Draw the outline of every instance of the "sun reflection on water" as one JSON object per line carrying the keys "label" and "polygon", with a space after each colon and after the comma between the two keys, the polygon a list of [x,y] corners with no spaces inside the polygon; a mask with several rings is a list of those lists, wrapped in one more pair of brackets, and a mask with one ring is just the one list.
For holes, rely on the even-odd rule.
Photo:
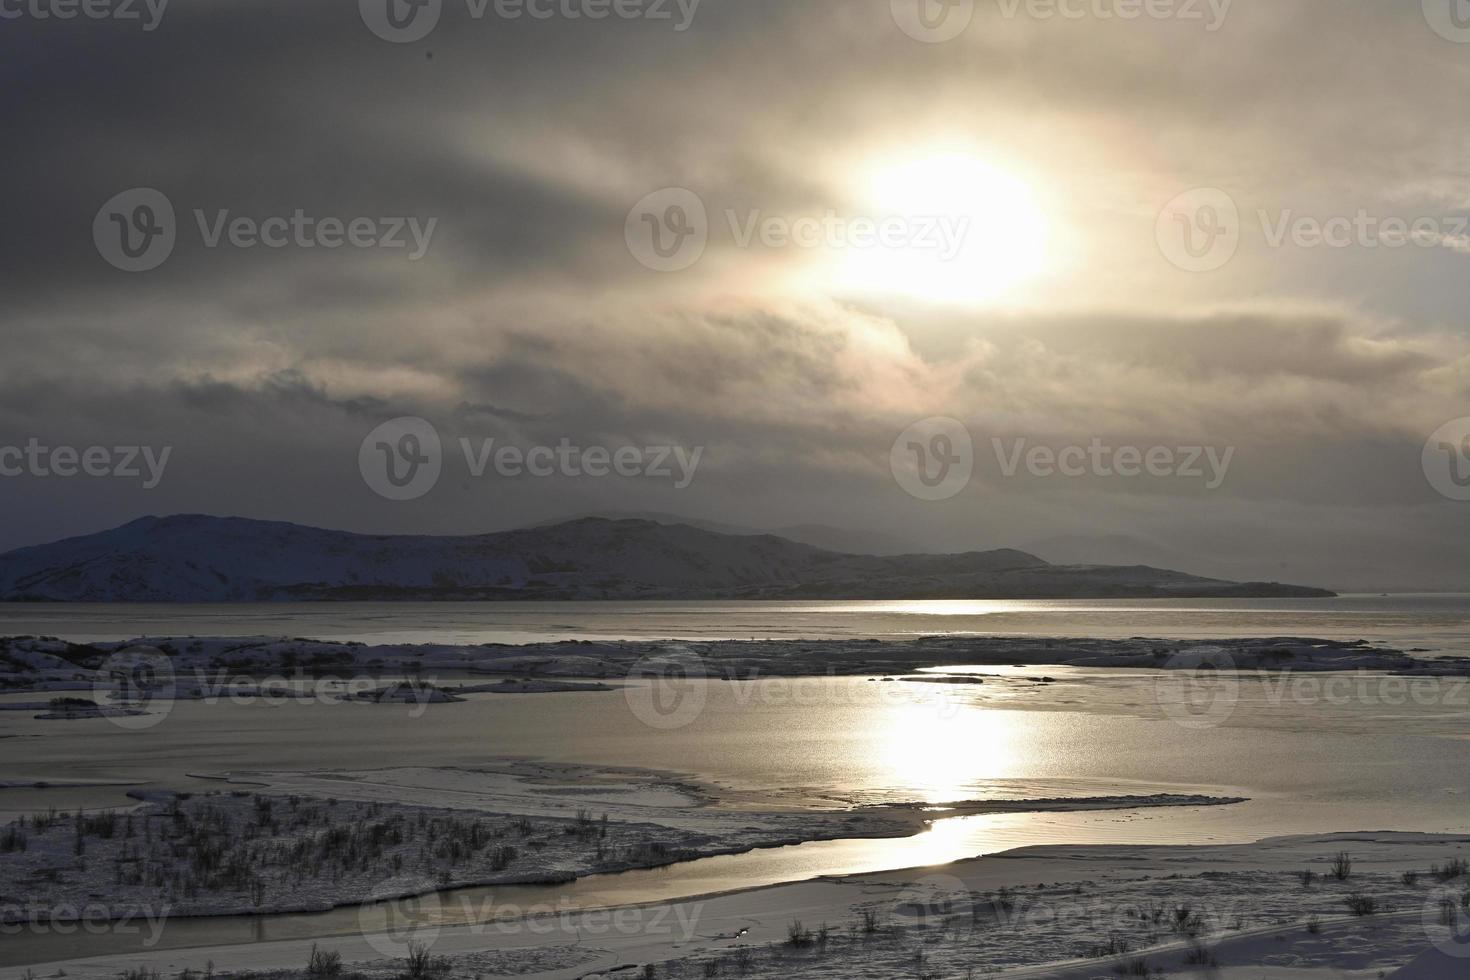
{"label": "sun reflection on water", "polygon": [[922,794],[921,802],[939,804],[973,799],[976,783],[1019,776],[1015,747],[1015,736],[1006,714],[968,703],[963,691],[936,690],[918,684],[915,699],[889,705],[877,743],[880,760],[887,772],[889,785],[907,785]]}

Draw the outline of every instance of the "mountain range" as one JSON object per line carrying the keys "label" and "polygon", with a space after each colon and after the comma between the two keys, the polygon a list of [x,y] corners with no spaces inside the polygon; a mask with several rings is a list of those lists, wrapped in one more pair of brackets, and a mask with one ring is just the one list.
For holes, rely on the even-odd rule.
{"label": "mountain range", "polygon": [[944,550],[925,546],[876,530],[811,523],[770,527],[753,527],[658,511],[602,511],[542,522],[536,526],[550,526],[574,519],[595,518],[618,520],[639,520],[666,525],[684,525],[721,534],[741,536],[774,536],[826,550],[860,555],[896,555],[920,553],[933,553]]}
{"label": "mountain range", "polygon": [[655,520],[587,518],[557,524],[470,536],[378,536],[240,518],[183,515],[142,518],[109,531],[16,550],[0,556],[0,601],[145,602],[223,602],[335,600],[752,599],[834,598],[855,599],[1312,597],[1333,595],[1324,590],[1268,583],[1238,583],[1143,566],[1054,565],[1023,551],[1001,550],[955,554],[860,555],[829,550],[770,534],[733,534]]}

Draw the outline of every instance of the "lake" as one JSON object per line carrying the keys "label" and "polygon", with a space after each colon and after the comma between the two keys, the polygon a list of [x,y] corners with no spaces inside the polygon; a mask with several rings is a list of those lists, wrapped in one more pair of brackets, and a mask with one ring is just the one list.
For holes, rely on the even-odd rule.
{"label": "lake", "polygon": [[1113,638],[1145,635],[1188,639],[1280,635],[1382,640],[1401,647],[1470,654],[1470,594],[1402,594],[1398,595],[1348,595],[1332,599],[1101,600],[545,602],[221,604],[0,604],[0,635],[54,635],[77,641],[129,639],[141,635],[279,635],[368,642],[523,643],[566,638],[606,640],[618,639],[885,638],[930,635],[1036,635]]}
{"label": "lake", "polygon": [[[1379,675],[1284,685],[1277,676],[1245,675],[1232,686],[1228,712],[1206,724],[1180,708],[1176,678],[1146,670],[991,668],[984,686],[877,683],[862,677],[708,683],[703,708],[687,727],[667,732],[643,724],[624,692],[514,696],[478,695],[419,713],[404,705],[179,702],[156,727],[130,732],[103,720],[42,723],[25,712],[0,712],[0,780],[123,780],[150,787],[207,788],[193,776],[232,770],[368,769],[407,765],[476,765],[514,756],[597,766],[661,769],[690,775],[749,805],[814,806],[1171,792],[1250,797],[1234,806],[1081,813],[1008,814],[939,821],[929,833],[905,840],[815,843],[543,888],[492,890],[497,903],[577,907],[662,900],[812,877],[937,864],[1032,843],[1245,841],[1282,834],[1378,829],[1462,832],[1470,773],[1470,696],[1463,685],[1440,679],[1415,690]],[[17,606],[0,608],[0,632],[115,639],[140,634],[285,634],[356,640],[506,641],[568,637],[890,637],[939,633],[1205,637],[1280,634],[1384,640],[1398,646],[1464,652],[1470,644],[1470,602],[1463,596],[1351,596],[1333,600],[1138,602],[487,604],[391,606]],[[355,908],[321,915],[173,921],[164,942],[171,946],[339,934],[358,928]],[[41,934],[8,940],[2,963],[127,948],[128,937]],[[118,805],[121,787],[0,790],[0,810],[11,815],[39,808]]]}
{"label": "lake", "polygon": [[[120,779],[198,791],[212,786],[187,776],[239,769],[360,769],[410,765],[472,765],[512,756],[605,766],[652,767],[687,773],[739,796],[747,805],[827,805],[904,800],[1002,799],[1170,792],[1247,796],[1251,801],[1237,805],[1081,813],[1008,814],[944,820],[914,839],[823,842],[692,862],[663,870],[597,877],[561,887],[482,889],[443,902],[445,922],[508,906],[570,908],[657,901],[815,877],[938,864],[1027,844],[1063,842],[1203,843],[1335,830],[1378,829],[1462,831],[1470,755],[1462,750],[1470,706],[1463,691],[1442,690],[1439,702],[1378,690],[1309,703],[1294,694],[1282,702],[1257,680],[1244,685],[1232,716],[1220,727],[1194,730],[1169,718],[1160,706],[1161,677],[1151,672],[1051,668],[1056,684],[1030,687],[1036,698],[1001,689],[878,683],[840,677],[801,689],[780,680],[710,684],[700,717],[678,733],[653,730],[638,721],[623,694],[516,696],[480,695],[415,716],[408,706],[179,702],[161,725],[142,731],[124,731],[104,720],[64,723],[34,721],[26,713],[0,713],[0,736],[11,736],[0,778]],[[165,947],[352,933],[358,927],[356,908],[323,914],[170,921]],[[39,933],[9,939],[0,962],[18,963],[131,948],[138,936]],[[122,803],[120,787],[8,791],[0,794],[7,809]]]}

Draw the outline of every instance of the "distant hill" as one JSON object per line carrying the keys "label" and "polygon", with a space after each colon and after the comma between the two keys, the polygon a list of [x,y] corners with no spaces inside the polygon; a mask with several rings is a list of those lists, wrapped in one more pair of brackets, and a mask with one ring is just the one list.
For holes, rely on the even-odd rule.
{"label": "distant hill", "polygon": [[475,536],[374,536],[238,518],[178,516],[144,518],[109,531],[0,554],[0,601],[224,602],[329,600],[750,599],[829,598],[877,599],[1329,596],[1326,591],[1271,584],[1240,584],[1147,567],[1057,566],[1022,551],[1002,550],[961,554],[882,556],[844,554],[770,535],[720,533],[679,524],[595,518]]}
{"label": "distant hill", "polygon": [[878,531],[864,530],[820,524],[802,524],[778,528],[770,532],[778,536],[828,550],[853,554],[876,555],[892,555],[922,553],[932,553],[933,549],[925,547],[917,547],[912,543]]}
{"label": "distant hill", "polygon": [[750,536],[755,535],[772,535],[826,550],[850,554],[871,555],[890,555],[934,552],[932,548],[919,546],[895,536],[876,531],[812,523],[769,528],[760,528],[728,524],[689,516],[653,511],[602,511],[542,522],[536,526],[549,526],[574,519],[599,518],[610,520],[640,520],[667,525],[685,525],[722,534]]}

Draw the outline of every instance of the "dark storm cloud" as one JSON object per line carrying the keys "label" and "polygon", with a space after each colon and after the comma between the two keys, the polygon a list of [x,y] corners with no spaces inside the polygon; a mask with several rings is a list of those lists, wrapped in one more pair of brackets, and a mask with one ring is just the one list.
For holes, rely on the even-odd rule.
{"label": "dark storm cloud", "polygon": [[[97,260],[89,231],[95,210],[117,191],[138,185],[162,189],[179,211],[182,239],[175,255],[149,285],[160,293],[251,290],[262,277],[310,278],[312,285],[293,292],[288,301],[339,303],[373,286],[347,262],[294,250],[204,251],[192,211],[261,217],[303,210],[317,216],[437,215],[441,234],[432,288],[515,277],[574,252],[586,229],[622,217],[595,201],[476,156],[471,145],[455,146],[456,128],[471,118],[492,132],[539,112],[577,74],[590,86],[589,49],[613,36],[536,25],[536,34],[555,43],[538,46],[517,26],[447,23],[433,45],[436,58],[383,43],[365,30],[352,4],[232,3],[174,4],[159,31],[145,35],[107,22],[6,23],[6,41],[20,56],[7,61],[3,77],[11,96],[0,107],[0,126],[14,137],[6,158],[12,181],[27,190],[9,201],[13,232],[1,243],[7,302],[46,305],[63,283],[73,295],[95,289],[129,296],[131,283]],[[412,293],[415,278],[403,276],[392,291]],[[297,267],[304,259],[313,262],[307,277]]]}
{"label": "dark storm cloud", "polygon": [[[1245,206],[1348,211],[1366,201],[1412,209],[1470,203],[1470,137],[1458,122],[1470,50],[1435,36],[1412,5],[1238,2],[1216,35],[1176,23],[1008,21],[986,2],[963,39],[921,44],[896,29],[887,0],[703,0],[688,31],[649,21],[476,20],[452,0],[434,34],[416,44],[387,44],[367,30],[354,3],[174,0],[154,32],[108,21],[0,21],[0,123],[9,196],[0,248],[0,442],[152,442],[176,447],[171,478],[155,492],[78,482],[0,481],[0,505],[27,518],[0,529],[0,548],[93,529],[148,512],[209,511],[387,531],[473,531],[598,509],[666,509],[770,527],[814,520],[885,528],[939,546],[1025,545],[1057,530],[1164,537],[1239,572],[1288,541],[1297,578],[1328,581],[1337,564],[1366,569],[1379,554],[1399,581],[1450,579],[1443,532],[1470,519],[1428,489],[1417,460],[1428,432],[1470,408],[1462,255],[1356,255],[1357,269],[1284,253],[1243,257],[1218,277],[1102,289],[1159,259],[1151,234],[1156,206],[1188,186],[1227,186]],[[1058,237],[1093,241],[1077,286],[1005,314],[890,303],[881,310],[815,289],[788,296],[769,284],[773,257],[713,236],[706,259],[684,276],[660,276],[637,265],[622,239],[625,216],[641,195],[671,184],[697,188],[711,207],[794,213],[856,207],[861,154],[903,152],[933,132],[956,132],[1011,149],[1073,224]],[[686,494],[632,482],[493,485],[452,477],[421,505],[391,505],[371,495],[355,470],[358,443],[377,422],[408,413],[431,419],[446,437],[707,446],[705,470]],[[991,436],[1064,444],[1096,437],[1153,445],[1207,440],[1238,448],[1231,482],[1208,499],[1181,483],[1005,481],[983,467],[974,492],[935,508],[907,498],[888,474],[887,451],[905,425],[933,414],[963,419],[986,454]],[[193,210],[237,216],[414,217],[438,221],[424,257],[374,249],[204,248]],[[163,190],[178,212],[180,242],[160,269],[133,275],[109,267],[92,243],[93,215],[114,194],[139,185]],[[1117,229],[1146,229],[1141,248],[1115,248]]]}

